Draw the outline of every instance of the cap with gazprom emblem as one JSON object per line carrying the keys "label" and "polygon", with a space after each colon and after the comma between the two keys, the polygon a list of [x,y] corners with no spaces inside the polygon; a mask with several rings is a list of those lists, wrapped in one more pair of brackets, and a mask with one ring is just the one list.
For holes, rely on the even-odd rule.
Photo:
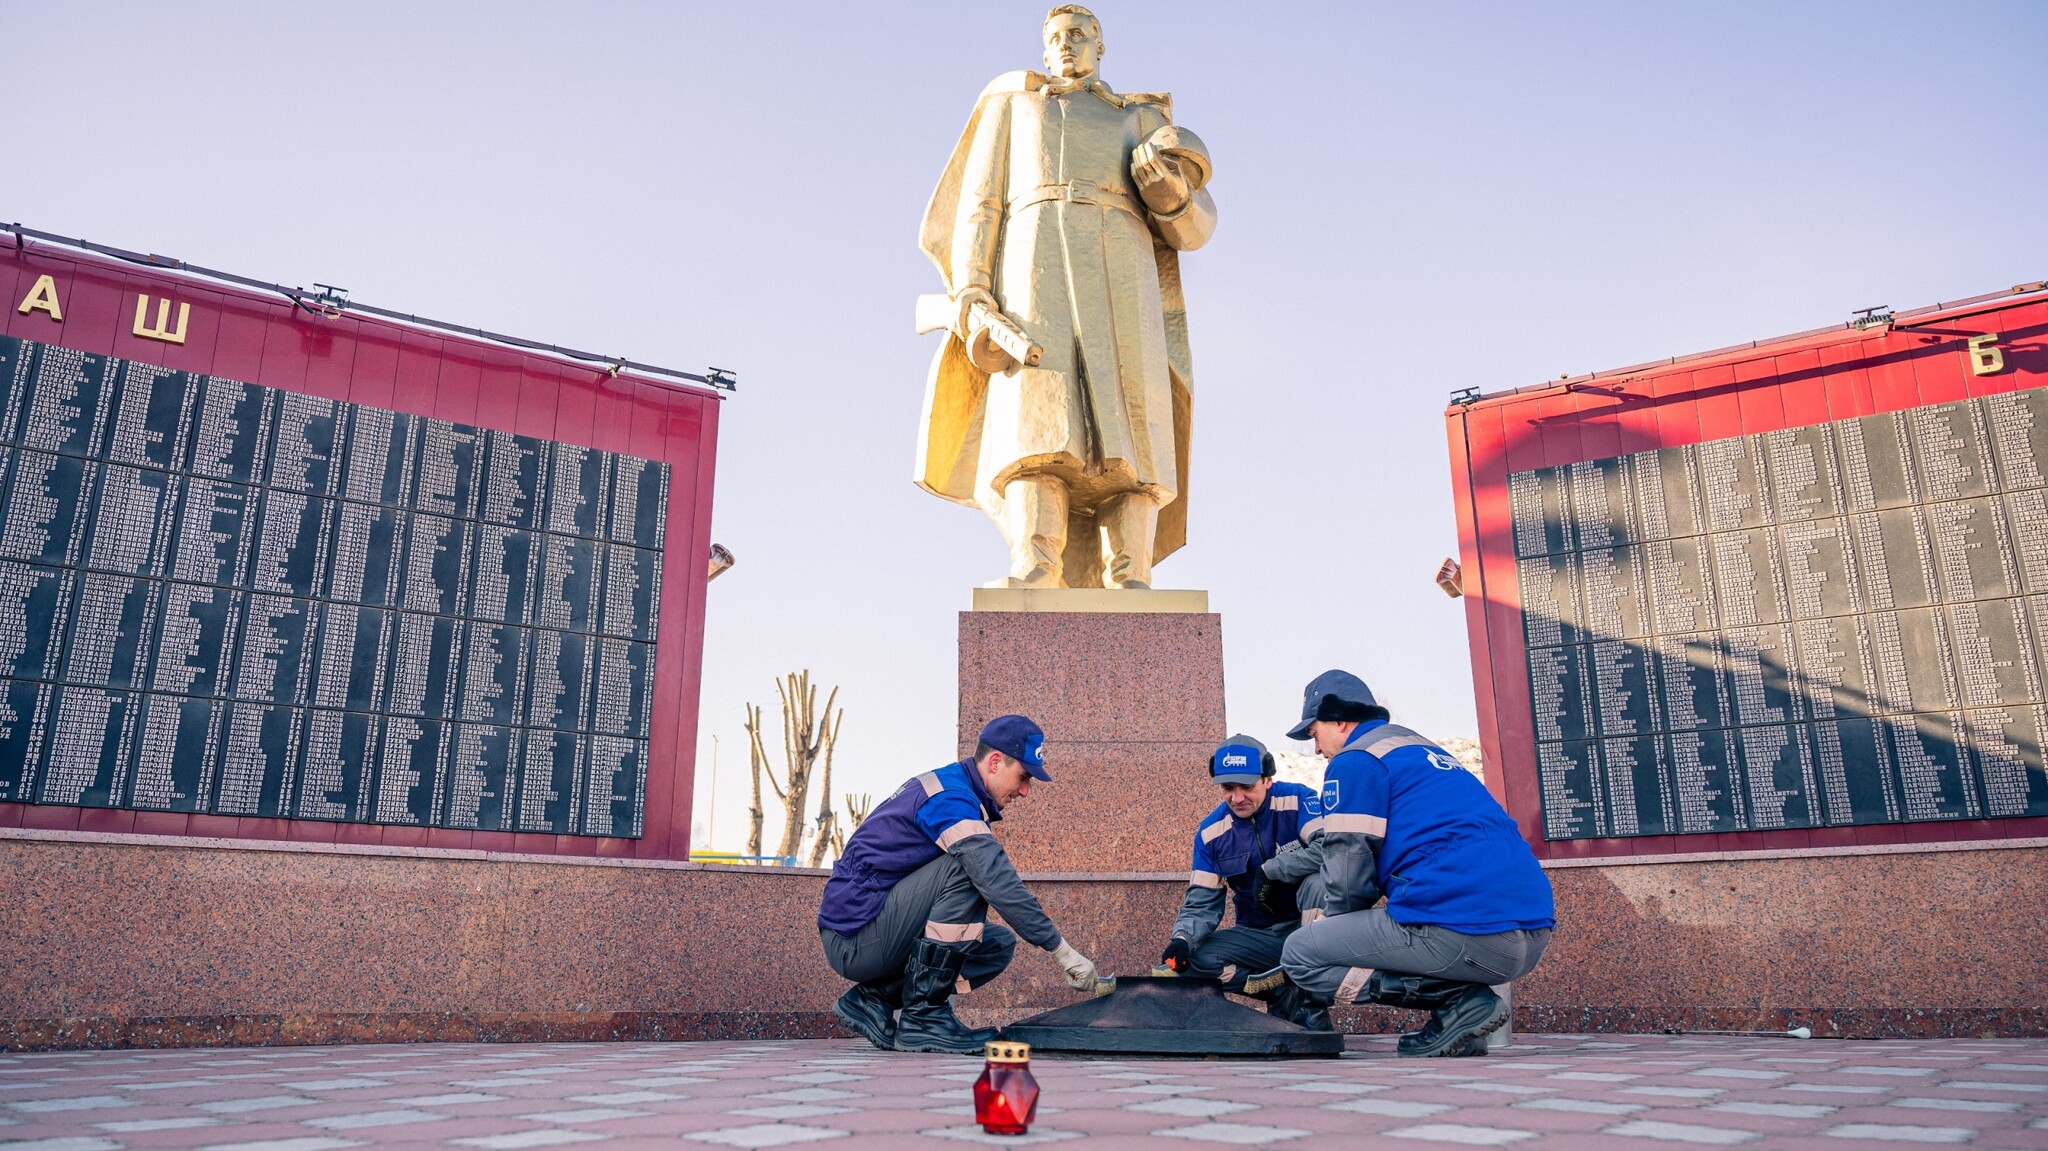
{"label": "cap with gazprom emblem", "polygon": [[1316,721],[1342,718],[1340,713],[1348,711],[1355,715],[1360,708],[1374,709],[1384,717],[1385,709],[1380,707],[1366,684],[1356,676],[1341,670],[1330,670],[1314,678],[1305,689],[1300,723],[1286,733],[1288,738],[1298,740],[1309,738],[1309,725]]}
{"label": "cap with gazprom emblem", "polygon": [[1233,734],[1211,756],[1209,768],[1214,783],[1225,784],[1256,785],[1268,772],[1268,765],[1272,763],[1271,753],[1256,739],[1247,735]]}
{"label": "cap with gazprom emblem", "polygon": [[1042,781],[1051,781],[1045,768],[1044,743],[1045,738],[1042,729],[1028,717],[1013,714],[996,717],[983,728],[979,738],[980,742],[1022,763],[1031,776]]}

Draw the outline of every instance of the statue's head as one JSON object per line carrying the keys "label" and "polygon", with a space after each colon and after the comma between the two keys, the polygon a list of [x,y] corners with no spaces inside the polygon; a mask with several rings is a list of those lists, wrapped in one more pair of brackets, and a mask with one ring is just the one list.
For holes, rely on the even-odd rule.
{"label": "statue's head", "polygon": [[1050,10],[1043,26],[1044,62],[1048,72],[1065,79],[1084,79],[1097,73],[1104,50],[1099,20],[1089,9],[1077,4],[1062,4]]}

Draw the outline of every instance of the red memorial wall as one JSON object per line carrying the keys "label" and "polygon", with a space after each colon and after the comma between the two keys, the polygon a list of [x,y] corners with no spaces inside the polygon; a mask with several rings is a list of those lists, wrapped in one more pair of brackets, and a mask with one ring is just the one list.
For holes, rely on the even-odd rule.
{"label": "red memorial wall", "polygon": [[[1799,428],[1802,444],[1822,444],[1836,462],[1847,458],[1844,442],[1859,417],[1909,412],[1896,426],[1916,444],[1953,415],[1958,443],[1978,436],[1985,470],[1997,459],[2026,471],[2025,444],[2039,454],[2047,427],[2000,421],[2031,421],[2037,398],[1914,414],[1914,410],[2035,389],[2048,383],[2048,295],[2036,284],[1955,304],[1942,305],[1742,346],[1479,397],[1446,409],[1470,642],[1487,784],[1517,821],[1539,856],[1552,861],[1811,848],[1855,848],[2015,839],[2048,835],[2040,746],[2048,729],[2009,739],[1981,718],[2042,716],[2041,676],[2021,685],[2016,658],[1990,659],[1980,684],[1969,683],[1968,630],[1998,613],[1955,602],[1970,597],[1954,587],[1978,563],[1994,574],[2002,557],[2008,585],[1983,594],[2016,597],[2001,619],[2020,619],[2019,643],[2048,644],[2048,615],[2037,614],[2042,584],[2043,501],[2016,478],[1988,496],[1998,525],[1957,528],[1977,535],[1938,538],[1945,522],[1967,520],[1968,511],[1922,515],[1920,547],[1939,587],[1932,596],[1946,656],[1905,644],[1904,670],[1918,678],[1941,657],[1963,667],[1946,704],[1916,704],[1911,710],[1937,712],[1891,726],[1894,754],[1887,779],[1835,780],[1832,795],[1804,800],[1777,799],[1798,785],[1797,750],[1786,752],[1778,781],[1743,779],[1741,757],[1766,741],[1732,733],[1714,738],[1731,765],[1710,776],[1704,802],[1697,782],[1674,781],[1671,745],[1657,735],[1634,741],[1637,730],[1669,730],[1671,722],[1616,720],[1626,730],[1613,751],[1635,767],[1604,775],[1584,744],[1599,742],[1585,713],[1599,710],[1600,675],[1631,667],[1628,649],[1609,659],[1587,647],[1586,666],[1571,671],[1585,698],[1559,706],[1555,682],[1541,686],[1545,705],[1579,727],[1580,744],[1556,740],[1560,730],[1548,722],[1539,734],[1530,661],[1532,633],[1554,643],[1555,631],[1531,630],[1524,601],[1525,572],[1530,553],[1544,551],[1538,523],[1518,542],[1510,476],[1518,476],[1524,513],[1551,494],[1543,483],[1570,484],[1569,465],[1601,461],[1605,471],[1587,466],[1588,483],[1609,486],[1577,489],[1583,504],[1612,502],[1616,518],[1639,480],[1614,478],[1632,467],[1619,457]],[[1789,522],[1805,513],[1765,512],[1756,538],[1771,537],[1745,576],[1785,586]],[[1954,495],[1952,478],[1926,478],[1946,466],[1970,491],[1969,464],[1938,458],[1947,447],[1914,448],[1928,505]],[[1741,830],[1692,831],[1681,827],[1692,803],[1697,827],[1712,816],[1711,804],[1751,803],[1750,789],[1772,811],[1754,815]],[[1754,698],[1733,699],[1740,687],[1727,679],[1729,714],[1692,723],[1732,727],[1784,685],[1765,675],[1756,683]],[[1825,764],[1842,749],[1807,747],[1807,778],[1818,792],[1828,791]],[[1661,695],[1655,679],[1604,697],[1616,715],[1631,714],[1633,692]],[[1997,695],[2000,675],[2014,679],[2004,712],[1967,710],[1981,703],[1972,693]],[[1790,706],[1814,714],[1825,705],[1798,705],[1801,692],[1827,692],[1814,676],[1792,676]],[[1900,451],[1858,438],[1855,448],[1875,464],[1890,469]],[[1695,450],[1727,460],[1735,476],[1744,457],[1741,447]],[[1758,476],[1782,469],[1757,440]],[[1880,663],[1872,637],[1890,623],[1864,629],[1868,666]],[[1796,650],[1764,660],[1770,672],[1803,658]],[[1641,567],[1634,568],[1639,607],[1647,585]],[[1632,636],[1655,631],[1653,624],[1624,623]],[[1666,787],[1663,810],[1643,790]],[[1787,625],[1823,612],[1795,608]],[[2000,805],[2016,817],[1987,819],[1988,809]],[[1787,631],[1786,646],[1795,648],[1806,633]],[[1647,641],[1628,640],[1642,664]],[[1686,751],[1680,768],[1690,771],[1697,757]],[[1802,533],[1794,550],[1808,547],[1812,532]],[[1624,825],[1653,833],[1615,834]],[[1811,723],[1793,739],[1814,737]],[[1804,826],[1758,827],[1787,820]],[[1832,508],[1849,525],[1847,506]],[[1986,640],[1993,657],[2004,650]],[[1655,456],[1644,455],[1643,476]]]}
{"label": "red memorial wall", "polygon": [[258,292],[25,240],[0,248],[0,332],[22,340],[630,456],[670,465],[666,522],[660,526],[662,572],[648,731],[643,833],[637,838],[227,816],[34,803],[0,803],[0,827],[456,849],[666,860],[688,857],[719,395],[710,390],[403,324],[345,310],[329,314]]}

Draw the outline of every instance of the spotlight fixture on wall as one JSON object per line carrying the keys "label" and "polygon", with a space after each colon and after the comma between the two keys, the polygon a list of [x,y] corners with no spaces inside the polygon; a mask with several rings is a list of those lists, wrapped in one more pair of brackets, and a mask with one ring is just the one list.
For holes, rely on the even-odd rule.
{"label": "spotlight fixture on wall", "polygon": [[707,582],[714,580],[736,564],[735,556],[721,545],[713,543],[710,550]]}
{"label": "spotlight fixture on wall", "polygon": [[1435,582],[1447,595],[1453,598],[1463,597],[1464,592],[1462,581],[1462,566],[1456,558],[1446,558],[1435,574]]}

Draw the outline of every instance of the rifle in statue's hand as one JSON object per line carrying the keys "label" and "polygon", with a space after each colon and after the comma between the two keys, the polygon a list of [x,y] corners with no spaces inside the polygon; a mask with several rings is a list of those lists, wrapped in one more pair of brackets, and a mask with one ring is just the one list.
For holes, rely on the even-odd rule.
{"label": "rifle in statue's hand", "polygon": [[[1015,321],[998,309],[982,302],[973,302],[966,308],[964,318],[966,331],[963,335],[969,360],[979,369],[992,373],[1006,372],[1019,365],[1035,367],[1042,363],[1043,351]],[[953,328],[961,314],[957,301],[944,294],[919,295],[917,302],[917,324],[920,333]]]}

